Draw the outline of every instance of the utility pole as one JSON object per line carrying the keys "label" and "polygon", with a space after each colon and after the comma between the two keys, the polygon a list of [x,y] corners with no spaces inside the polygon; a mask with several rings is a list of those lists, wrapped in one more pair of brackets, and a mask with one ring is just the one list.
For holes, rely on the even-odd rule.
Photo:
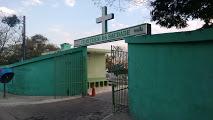
{"label": "utility pole", "polygon": [[22,44],[22,60],[25,60],[26,58],[26,42],[25,44],[26,40],[26,25],[25,27],[26,23],[25,19],[26,19],[24,15],[23,17],[23,26],[22,37],[23,41]]}

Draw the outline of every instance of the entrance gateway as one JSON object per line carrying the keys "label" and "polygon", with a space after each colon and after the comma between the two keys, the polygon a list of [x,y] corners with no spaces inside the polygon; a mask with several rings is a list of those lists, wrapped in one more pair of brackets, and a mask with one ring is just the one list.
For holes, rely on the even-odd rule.
{"label": "entrance gateway", "polygon": [[[120,112],[128,110],[128,63],[127,65],[128,57],[128,53],[124,51],[120,51],[120,50],[113,46],[111,48],[111,58],[112,63],[110,72],[114,73],[116,77],[111,80],[112,82],[113,80],[112,87],[112,95],[113,111],[116,112]],[[151,35],[151,24],[146,23],[123,29],[117,30],[118,31],[107,32],[107,21],[115,18],[113,13],[109,14],[107,14],[107,7],[105,6],[103,7],[102,8],[102,17],[97,18],[96,21],[98,23],[102,23],[102,34],[95,35],[90,37],[82,38],[83,39],[74,40],[74,47],[84,47],[92,45],[110,42],[121,40],[125,38],[126,37],[140,35]]]}

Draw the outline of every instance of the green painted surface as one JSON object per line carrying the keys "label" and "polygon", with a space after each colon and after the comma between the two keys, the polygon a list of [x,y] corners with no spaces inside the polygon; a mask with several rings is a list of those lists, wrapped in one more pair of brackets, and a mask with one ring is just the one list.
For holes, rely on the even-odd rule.
{"label": "green painted surface", "polygon": [[[74,53],[65,55],[63,56],[59,56],[55,58],[56,66],[55,71],[56,69],[55,76],[55,90],[56,96],[60,96],[61,95],[65,96],[67,95],[71,96],[75,95],[84,94],[85,96],[85,90],[84,85],[86,84],[84,79],[86,70],[84,66],[85,65],[84,61],[86,60],[83,58],[87,56],[83,56],[83,51],[79,51]],[[86,52],[85,50],[84,52]]]}
{"label": "green painted surface", "polygon": [[65,51],[61,51],[54,54],[47,55],[36,58],[22,62],[23,63],[17,63],[9,66],[13,67],[15,74],[14,78],[10,84],[8,84],[8,91],[12,93],[23,95],[28,95],[51,96],[64,96],[81,95],[86,95],[87,87],[86,89],[87,83],[87,74],[86,65],[87,53],[86,55],[87,49],[85,48],[75,48],[77,49],[73,49]]}
{"label": "green painted surface", "polygon": [[193,41],[191,42],[200,41],[211,41],[213,37],[213,28],[208,29],[199,30],[184,32],[170,33],[160,34],[150,35],[138,36],[134,36],[126,38],[125,41],[128,43],[163,43],[180,42],[188,42]]}
{"label": "green painted surface", "polygon": [[[135,120],[213,120],[213,83],[213,32],[209,33],[209,31],[213,31],[212,29],[202,31],[199,37],[201,41],[194,40],[199,32],[197,31],[189,33],[178,33],[136,37],[138,41],[141,40],[142,42],[134,43],[135,37],[126,38],[127,42],[131,42],[128,44],[129,56],[129,99],[130,111]],[[187,42],[170,42],[168,41],[180,38],[187,38],[191,40]],[[145,37],[146,37],[146,40],[153,39],[153,41],[148,44],[143,42]],[[157,42],[151,43],[154,41],[159,41]],[[204,39],[208,38],[208,40]]]}
{"label": "green painted surface", "polygon": [[72,48],[72,45],[68,43],[64,43],[59,46],[61,46],[61,50],[67,50]]}
{"label": "green painted surface", "polygon": [[53,73],[54,73],[54,62],[50,59],[46,59],[46,60],[23,65],[19,66],[13,68],[15,73],[14,79],[13,79],[11,84],[8,85],[8,91],[15,94],[26,95],[54,95],[54,76],[50,74]]}

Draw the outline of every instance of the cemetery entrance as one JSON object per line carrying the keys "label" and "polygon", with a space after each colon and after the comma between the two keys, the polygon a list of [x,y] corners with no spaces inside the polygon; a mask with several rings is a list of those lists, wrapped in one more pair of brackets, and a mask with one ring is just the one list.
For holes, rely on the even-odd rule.
{"label": "cemetery entrance", "polygon": [[109,72],[114,73],[115,77],[111,77],[112,85],[112,95],[113,111],[116,112],[127,112],[128,110],[128,52],[125,51],[121,49],[118,48],[120,47],[112,46],[111,47],[111,66]]}
{"label": "cemetery entrance", "polygon": [[[113,73],[115,77],[111,77],[110,81],[112,81],[112,96],[113,108],[114,112],[119,112],[128,111],[128,63],[127,65],[128,57],[128,53],[113,46],[111,48],[111,61],[112,59],[111,66],[109,72]],[[74,41],[74,46],[77,47],[87,46],[117,41],[124,39],[126,37],[134,36],[139,35],[150,35],[151,33],[151,24],[147,24],[147,23],[134,26],[127,28],[121,29],[116,31],[108,32],[107,29],[107,25],[106,21],[113,18],[113,14],[111,14],[107,15],[105,6],[102,11],[103,11],[103,15],[102,17],[97,19],[97,23],[103,22],[102,23],[102,34],[100,34],[84,38],[79,39]]]}
{"label": "cemetery entrance", "polygon": [[[112,97],[113,111],[116,112],[121,112],[128,111],[128,62],[127,64],[128,58],[128,53],[120,49],[118,49],[114,46],[112,46],[111,49],[111,60],[112,58],[111,68],[109,72],[113,73],[115,77],[111,77],[110,81],[112,81]],[[146,23],[145,24],[141,24],[136,26],[131,27],[122,29],[116,31],[108,32],[84,38],[79,39],[74,41],[74,46],[77,47],[89,46],[94,45],[111,42],[122,40],[126,37],[140,35],[147,34],[151,34],[151,25]]]}

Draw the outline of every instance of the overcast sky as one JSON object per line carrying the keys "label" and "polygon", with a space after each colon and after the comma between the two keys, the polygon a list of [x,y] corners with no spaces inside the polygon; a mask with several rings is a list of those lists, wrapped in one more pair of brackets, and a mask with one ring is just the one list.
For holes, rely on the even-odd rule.
{"label": "overcast sky", "polygon": [[[27,36],[31,36],[35,34],[41,34],[49,38],[50,42],[59,45],[62,43],[69,43],[73,44],[74,40],[101,33],[101,24],[96,24],[96,18],[101,16],[101,10],[99,7],[95,6],[92,0],[0,0],[0,11],[7,14],[11,14],[26,15],[26,26]],[[114,8],[108,8],[108,13],[115,13],[115,19],[109,21],[108,26],[109,31],[113,31],[119,29],[128,27],[144,23],[152,23],[152,33],[155,34],[168,32],[172,32],[193,30],[201,27],[203,23],[199,20],[189,21],[189,27],[182,29],[177,29],[173,28],[169,29],[163,28],[153,22],[150,22],[150,15],[149,15],[151,8],[144,4],[136,7],[132,5],[127,6],[127,9],[123,12],[119,11]],[[114,42],[116,43],[105,44],[93,46],[92,47],[104,48],[108,47],[112,44],[124,46],[124,42]]]}

